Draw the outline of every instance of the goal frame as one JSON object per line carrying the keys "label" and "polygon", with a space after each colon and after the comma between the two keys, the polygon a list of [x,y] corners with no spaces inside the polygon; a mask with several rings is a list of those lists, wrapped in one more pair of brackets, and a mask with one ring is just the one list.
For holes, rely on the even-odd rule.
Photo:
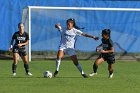
{"label": "goal frame", "polygon": [[[41,6],[28,6],[27,9],[28,13],[27,11],[28,17],[28,32],[30,40],[29,39],[28,50],[28,60],[31,61],[31,10],[34,9],[38,9],[53,10],[85,10],[89,11],[87,10],[101,11],[140,11],[140,8],[111,8],[97,7],[55,7]],[[22,23],[23,21],[23,16],[22,18]],[[24,11],[25,8],[23,8]],[[25,11],[21,12],[23,13]]]}

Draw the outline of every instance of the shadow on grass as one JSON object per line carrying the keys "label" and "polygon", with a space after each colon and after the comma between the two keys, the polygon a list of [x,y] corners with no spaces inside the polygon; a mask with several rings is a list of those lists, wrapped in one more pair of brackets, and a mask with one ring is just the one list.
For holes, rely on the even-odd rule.
{"label": "shadow on grass", "polygon": [[[9,77],[0,77],[0,78],[13,78],[14,79],[14,78],[17,79],[17,78],[27,78],[27,79],[32,79],[32,78],[40,78],[41,79],[41,78],[44,78],[45,79],[44,77],[27,76],[26,77],[24,76],[22,77],[22,76],[9,76]],[[60,78],[84,78],[82,76],[81,77],[79,76],[79,77],[69,77],[68,75],[67,77],[51,77],[55,79],[60,79]],[[47,79],[47,78],[46,79]],[[48,78],[49,79],[49,78]]]}

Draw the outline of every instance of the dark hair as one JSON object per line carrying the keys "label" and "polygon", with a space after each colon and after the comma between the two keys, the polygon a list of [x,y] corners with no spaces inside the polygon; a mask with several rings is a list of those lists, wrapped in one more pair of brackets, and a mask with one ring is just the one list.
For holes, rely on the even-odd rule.
{"label": "dark hair", "polygon": [[19,28],[21,24],[25,25],[23,24],[25,23],[20,22],[19,24],[18,22],[18,26]]}
{"label": "dark hair", "polygon": [[73,22],[74,29],[75,28],[79,30],[80,28],[77,26],[74,18],[71,18],[67,20],[67,24],[69,22]]}
{"label": "dark hair", "polygon": [[103,29],[102,31],[102,35],[108,35],[110,39],[110,35],[111,31],[110,29]]}

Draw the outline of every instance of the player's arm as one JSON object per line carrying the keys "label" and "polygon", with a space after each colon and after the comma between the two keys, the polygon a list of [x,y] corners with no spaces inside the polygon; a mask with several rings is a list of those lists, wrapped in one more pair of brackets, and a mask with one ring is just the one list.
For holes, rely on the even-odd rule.
{"label": "player's arm", "polygon": [[96,48],[96,52],[100,52],[100,49],[98,48],[102,47],[102,44],[98,45]]}
{"label": "player's arm", "polygon": [[104,53],[113,53],[114,51],[113,42],[110,38],[109,43],[110,48],[111,46],[110,50],[102,50],[99,52]]}
{"label": "player's arm", "polygon": [[109,50],[100,50],[100,53],[113,53],[114,52],[114,48],[113,47]]}
{"label": "player's arm", "polygon": [[99,37],[94,36],[84,33],[83,33],[80,35],[87,37],[92,38],[96,40],[100,39],[99,38]]}
{"label": "player's arm", "polygon": [[55,23],[55,28],[56,28],[60,31],[62,31],[62,28],[60,24],[58,22],[56,25]]}
{"label": "player's arm", "polygon": [[11,39],[9,51],[11,51],[13,47],[13,43],[16,37],[16,36],[15,32],[13,36],[12,37],[12,41]]}
{"label": "player's arm", "polygon": [[109,42],[109,46],[111,46],[110,50],[102,50],[101,53],[113,53],[114,51],[113,42],[110,38]]}
{"label": "player's arm", "polygon": [[10,43],[10,46],[9,51],[12,50],[13,46],[14,39],[12,39]]}
{"label": "player's arm", "polygon": [[19,47],[25,45],[27,45],[29,42],[29,40],[27,40],[23,43],[19,43],[18,45]]}

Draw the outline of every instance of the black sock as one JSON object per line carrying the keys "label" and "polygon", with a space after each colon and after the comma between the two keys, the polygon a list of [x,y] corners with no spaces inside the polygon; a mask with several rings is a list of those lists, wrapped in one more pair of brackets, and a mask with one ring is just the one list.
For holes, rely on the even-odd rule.
{"label": "black sock", "polygon": [[94,63],[93,68],[94,73],[96,73],[98,68],[99,67],[95,64]]}
{"label": "black sock", "polygon": [[12,72],[15,73],[16,73],[16,71],[17,65],[13,63],[12,66]]}
{"label": "black sock", "polygon": [[111,75],[113,73],[113,69],[112,71],[109,71],[109,75]]}
{"label": "black sock", "polygon": [[29,71],[29,65],[28,64],[24,64],[24,67],[27,74]]}

